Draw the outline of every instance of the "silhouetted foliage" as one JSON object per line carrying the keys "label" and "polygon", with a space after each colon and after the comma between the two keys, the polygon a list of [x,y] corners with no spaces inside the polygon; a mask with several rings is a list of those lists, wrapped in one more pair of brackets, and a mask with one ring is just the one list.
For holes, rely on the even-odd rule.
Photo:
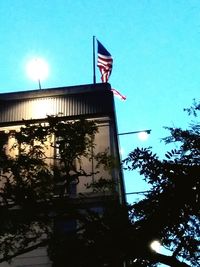
{"label": "silhouetted foliage", "polygon": [[[200,125],[198,121],[193,121],[186,130],[179,128],[167,128],[170,132],[170,136],[164,139],[165,143],[176,143],[176,148],[166,153],[164,159],[160,159],[150,148],[142,149],[136,148],[124,161],[126,168],[132,170],[139,169],[140,174],[144,176],[145,181],[149,184],[150,188],[145,194],[142,200],[132,205],[130,213],[130,217],[133,227],[138,230],[138,235],[143,238],[138,243],[144,242],[145,247],[154,240],[159,240],[163,247],[169,250],[171,257],[163,258],[157,253],[153,256],[142,257],[143,260],[147,260],[147,265],[138,265],[138,260],[141,261],[140,257],[133,259],[135,263],[131,266],[151,266],[148,260],[153,260],[153,262],[161,262],[171,266],[185,266],[177,261],[185,261],[192,266],[200,266],[200,198],[199,200],[200,189]],[[196,103],[192,108],[186,110],[189,114],[197,116],[200,109],[200,105]]]}
{"label": "silhouetted foliage", "polygon": [[[0,138],[0,154],[1,180],[4,181],[5,187],[1,189],[0,196],[1,205],[0,210],[1,217],[0,234],[2,261],[42,245],[48,245],[48,251],[54,267],[85,267],[122,266],[149,267],[156,266],[160,263],[175,267],[200,266],[199,246],[200,242],[199,228],[200,222],[200,202],[199,198],[200,188],[199,176],[200,172],[200,126],[198,121],[192,122],[186,130],[178,128],[168,128],[170,136],[164,139],[166,144],[171,143],[176,144],[175,148],[167,152],[163,160],[149,148],[134,149],[123,162],[124,167],[131,171],[137,169],[149,186],[149,190],[145,192],[141,200],[130,205],[106,200],[98,206],[80,208],[80,206],[72,205],[69,199],[71,183],[78,183],[79,177],[93,174],[85,172],[81,163],[81,157],[84,156],[90,159],[94,135],[97,130],[94,123],[79,120],[77,124],[62,122],[59,117],[49,117],[49,123],[45,125],[39,124],[30,124],[23,127],[19,133],[13,133],[18,141],[13,148],[20,145],[20,153],[13,159],[6,155],[5,146],[6,138]],[[52,139],[52,134],[57,138],[51,142],[51,146],[59,150],[59,166],[50,168],[44,150],[47,144]],[[108,187],[110,191],[115,185],[111,183],[102,176],[98,183],[86,184],[96,192],[103,190]],[[165,255],[154,251],[149,247],[153,240],[159,240],[163,247],[170,251],[170,255]],[[111,168],[115,164],[106,152],[97,155],[98,162]],[[196,103],[187,112],[197,117],[200,105]],[[78,159],[80,163],[79,168],[74,166],[74,159]],[[59,197],[55,202],[55,192]]]}
{"label": "silhouetted foliage", "polygon": [[[1,132],[0,145],[0,215],[1,219],[0,228],[0,249],[1,261],[8,260],[15,256],[43,243],[46,244],[52,234],[54,221],[66,212],[78,216],[78,210],[70,206],[69,201],[72,191],[72,187],[79,182],[80,177],[89,177],[93,174],[85,171],[82,162],[83,158],[87,158],[90,162],[92,155],[92,151],[94,147],[94,137],[98,130],[94,121],[80,120],[68,122],[62,120],[61,116],[48,116],[46,123],[37,123],[31,122],[20,128],[20,131],[12,131],[11,133]],[[53,159],[48,156],[48,150],[53,150]],[[9,139],[12,139],[12,147],[8,147]]]}

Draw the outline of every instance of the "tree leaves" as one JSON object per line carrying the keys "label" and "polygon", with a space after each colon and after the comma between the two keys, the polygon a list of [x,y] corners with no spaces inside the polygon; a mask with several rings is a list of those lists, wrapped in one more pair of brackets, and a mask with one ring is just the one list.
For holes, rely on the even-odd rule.
{"label": "tree leaves", "polygon": [[[133,225],[142,231],[143,235],[148,239],[159,238],[167,249],[172,251],[174,257],[181,257],[189,262],[194,266],[199,266],[199,256],[200,232],[199,228],[200,220],[200,201],[199,197],[200,189],[200,131],[199,133],[200,126],[198,121],[189,124],[189,129],[184,130],[180,128],[167,128],[170,132],[170,136],[164,138],[165,143],[175,143],[177,148],[169,151],[165,153],[165,159],[159,159],[157,155],[153,154],[150,148],[141,149],[137,148],[132,152],[128,156],[124,161],[125,168],[131,170],[138,169],[150,186],[150,190],[146,193],[141,201],[132,205],[132,210],[130,214]],[[194,107],[196,117],[199,110],[199,104]],[[175,266],[179,266],[177,261]]]}
{"label": "tree leaves", "polygon": [[[94,146],[93,142],[94,136],[98,129],[94,121],[88,121],[83,119],[75,121],[65,121],[59,116],[49,116],[44,124],[31,121],[20,128],[20,131],[11,132],[10,135],[15,141],[11,149],[17,151],[11,155],[5,150],[9,135],[4,132],[0,132],[0,182],[0,212],[1,218],[0,233],[1,241],[8,245],[0,247],[0,253],[6,258],[24,249],[35,241],[44,234],[48,237],[52,230],[52,214],[56,215],[58,211],[56,209],[56,188],[61,181],[59,177],[63,179],[62,188],[63,194],[59,194],[59,198],[66,199],[66,193],[70,195],[71,185],[73,182],[79,183],[79,177],[90,175],[82,168],[77,169],[77,159],[81,160],[81,157],[91,159],[91,150]],[[47,152],[53,149],[57,149],[58,157],[56,159],[60,168],[55,170],[56,167],[48,163],[53,159],[47,157]],[[35,227],[36,223],[38,226],[39,235],[35,235]],[[18,244],[13,244],[14,240],[17,240]],[[33,235],[33,240],[29,237]],[[6,242],[4,239],[7,234]]]}

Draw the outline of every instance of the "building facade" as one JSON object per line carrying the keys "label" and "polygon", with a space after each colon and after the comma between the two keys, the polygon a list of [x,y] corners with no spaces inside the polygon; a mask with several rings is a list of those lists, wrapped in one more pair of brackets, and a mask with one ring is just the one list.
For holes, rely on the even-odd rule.
{"label": "building facade", "polygon": [[[102,196],[109,198],[113,198],[121,203],[125,202],[124,195],[124,187],[122,174],[120,166],[120,157],[119,153],[117,125],[113,95],[109,84],[108,83],[94,84],[37,90],[18,92],[0,94],[0,132],[12,133],[14,131],[19,131],[22,126],[27,122],[36,122],[45,123],[47,116],[55,116],[59,114],[60,118],[65,121],[75,121],[82,118],[94,121],[98,127],[98,131],[95,135],[94,141],[95,145],[93,153],[95,154],[100,153],[106,150],[113,156],[118,163],[112,170],[106,170],[102,168],[97,173],[95,170],[95,160],[83,160],[84,168],[93,175],[87,178],[87,183],[91,183],[96,182],[103,177],[114,182],[114,189],[101,192],[94,191],[93,188],[86,188],[84,176],[77,184],[72,198],[73,203],[77,202],[80,194],[85,196],[87,200],[85,205],[90,205],[96,207],[101,207]],[[34,251],[18,256],[9,264],[5,262],[1,263],[0,267],[5,267],[9,266],[14,267],[50,267],[51,263],[48,258],[45,248],[40,248]],[[48,149],[47,153],[51,163],[55,158],[56,149]],[[11,134],[7,143],[8,149],[12,144],[14,139]]]}

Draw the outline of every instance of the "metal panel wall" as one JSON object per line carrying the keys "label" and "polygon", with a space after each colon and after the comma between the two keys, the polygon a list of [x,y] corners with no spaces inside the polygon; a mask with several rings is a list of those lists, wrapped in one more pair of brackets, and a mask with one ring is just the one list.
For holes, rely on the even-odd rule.
{"label": "metal panel wall", "polygon": [[73,95],[52,96],[40,97],[29,99],[14,99],[1,101],[0,106],[0,123],[13,122],[24,120],[37,119],[44,119],[48,115],[56,115],[60,113],[64,116],[94,115],[97,114],[109,114],[113,113],[114,108],[112,94],[108,91],[99,91],[95,92],[91,92]]}

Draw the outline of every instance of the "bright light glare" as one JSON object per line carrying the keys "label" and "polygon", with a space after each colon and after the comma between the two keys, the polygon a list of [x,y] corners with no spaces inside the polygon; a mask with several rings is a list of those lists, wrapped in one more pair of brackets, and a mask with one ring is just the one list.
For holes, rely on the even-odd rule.
{"label": "bright light glare", "polygon": [[151,249],[158,253],[160,251],[161,245],[159,241],[156,240],[154,241],[150,244]]}
{"label": "bright light glare", "polygon": [[148,139],[149,135],[148,133],[144,131],[145,132],[139,132],[138,134],[138,138],[142,141],[144,141]]}
{"label": "bright light glare", "polygon": [[31,111],[31,118],[44,118],[48,115],[50,115],[54,113],[55,112],[54,107],[54,103],[52,99],[37,99],[37,100],[33,102],[32,106],[29,110],[30,113]]}
{"label": "bright light glare", "polygon": [[40,58],[35,58],[28,62],[26,66],[27,74],[29,77],[31,79],[35,81],[38,80],[45,80],[47,78],[49,71],[48,65],[46,61],[44,59]]}
{"label": "bright light glare", "polygon": [[124,148],[120,148],[120,155],[122,155],[122,157],[125,153],[125,152]]}

